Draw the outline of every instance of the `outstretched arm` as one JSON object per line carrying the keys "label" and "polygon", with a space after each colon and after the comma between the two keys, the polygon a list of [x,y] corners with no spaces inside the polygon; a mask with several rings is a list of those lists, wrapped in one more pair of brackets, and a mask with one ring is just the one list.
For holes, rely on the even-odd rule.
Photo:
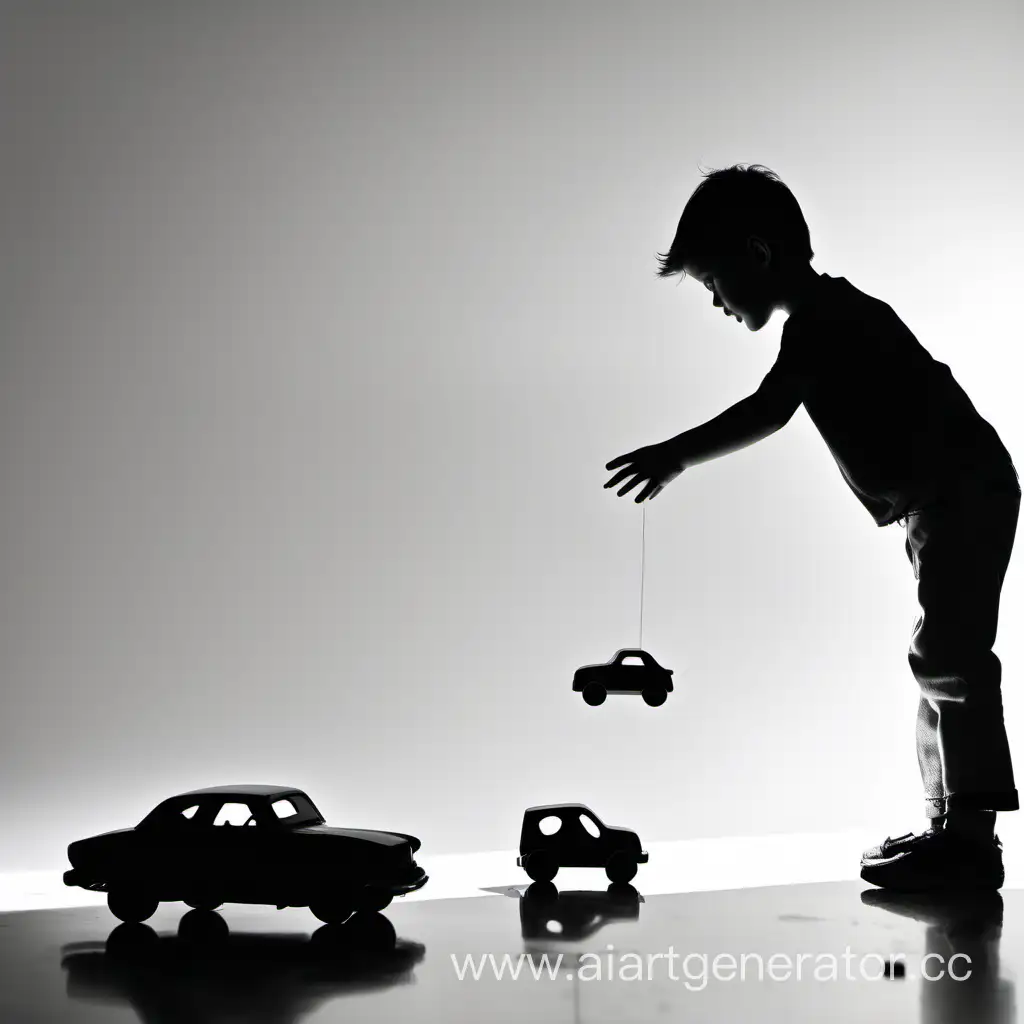
{"label": "outstretched arm", "polygon": [[624,466],[604,487],[613,487],[628,477],[634,477],[617,492],[621,497],[642,481],[648,481],[635,498],[638,503],[648,497],[652,498],[685,469],[746,447],[776,432],[789,420],[802,401],[802,389],[800,379],[786,374],[770,374],[755,393],[737,403],[710,421],[658,444],[645,447],[617,458],[606,464],[608,470]]}
{"label": "outstretched arm", "polygon": [[789,421],[800,405],[800,399],[794,387],[791,398],[787,398],[786,391],[770,386],[758,390],[706,423],[677,435],[666,443],[677,446],[685,469],[740,450],[772,434]]}

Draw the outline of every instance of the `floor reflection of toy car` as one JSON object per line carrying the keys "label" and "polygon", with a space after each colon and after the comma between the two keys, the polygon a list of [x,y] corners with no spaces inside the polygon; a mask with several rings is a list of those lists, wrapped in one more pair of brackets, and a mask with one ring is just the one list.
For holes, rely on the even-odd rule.
{"label": "floor reflection of toy car", "polygon": [[328,826],[306,793],[292,787],[244,785],[195,790],[163,801],[134,828],[113,831],[72,843],[67,850],[72,869],[64,873],[65,884],[107,894],[109,910],[123,922],[140,922],[152,916],[161,901],[183,901],[196,909],[214,909],[226,902],[275,905],[278,909],[308,906],[315,916],[328,924],[344,921],[354,910],[383,910],[393,898],[423,887],[428,877],[412,856],[421,844],[416,837],[401,833]]}
{"label": "floor reflection of toy car", "polygon": [[[311,936],[301,933],[231,932],[221,916],[193,910],[180,919],[178,934],[159,934],[147,924],[119,924],[105,941],[72,942],[61,947],[61,965],[66,975],[66,997],[119,1011],[108,1018],[158,1022],[237,1022],[285,1024],[313,1019],[334,998],[380,993],[392,987],[416,984],[415,969],[425,956],[425,944],[397,937],[387,919],[379,914],[356,914],[343,924],[324,924]],[[208,916],[211,934],[201,941],[197,926],[200,916]],[[188,922],[189,937],[182,936]],[[60,1019],[71,1019],[67,1010]]]}
{"label": "floor reflection of toy car", "polygon": [[604,825],[590,809],[581,803],[534,806],[524,812],[518,863],[535,882],[552,881],[560,867],[603,867],[610,881],[617,883],[629,882],[636,874],[638,865],[648,861],[648,853],[642,849],[637,833],[624,828]]}
{"label": "floor reflection of toy car", "polygon": [[524,939],[533,940],[548,939],[562,941],[580,941],[590,937],[610,922],[638,921],[642,898],[635,888],[628,884],[612,884],[604,891],[585,890],[559,891],[551,882],[535,882],[527,888],[520,901],[521,934]]}
{"label": "floor reflection of toy car", "polygon": [[[662,667],[651,654],[639,648],[619,650],[607,664],[583,666],[575,671],[572,690],[581,693],[586,703],[590,705],[602,704],[608,694],[641,694],[647,705],[656,706],[663,704],[667,698],[667,694],[673,691],[672,670]],[[635,663],[625,664],[626,659],[635,659]]]}

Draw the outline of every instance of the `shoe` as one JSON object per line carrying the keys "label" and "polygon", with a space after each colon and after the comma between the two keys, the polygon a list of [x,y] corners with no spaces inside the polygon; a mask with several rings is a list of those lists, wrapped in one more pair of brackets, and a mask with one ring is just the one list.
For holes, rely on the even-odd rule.
{"label": "shoe", "polygon": [[934,832],[941,831],[941,826],[937,828],[933,827],[922,833],[909,833],[893,838],[888,837],[879,845],[864,851],[861,860],[862,866],[875,861],[887,859],[911,847],[926,838]]}
{"label": "shoe", "polygon": [[939,889],[1000,889],[1004,880],[1001,844],[997,836],[979,839],[967,836],[955,830],[946,828],[925,832],[888,849],[889,855],[862,862],[861,879],[883,888],[906,892],[927,891]]}

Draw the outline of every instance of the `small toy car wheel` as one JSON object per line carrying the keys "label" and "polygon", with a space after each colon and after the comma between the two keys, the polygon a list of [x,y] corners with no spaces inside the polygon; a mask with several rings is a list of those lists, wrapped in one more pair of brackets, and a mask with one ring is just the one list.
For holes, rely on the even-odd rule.
{"label": "small toy car wheel", "polygon": [[582,692],[583,698],[586,703],[591,706],[596,706],[601,704],[605,701],[607,694],[605,687],[599,683],[595,682],[588,682],[585,686]]}
{"label": "small toy car wheel", "polygon": [[610,881],[617,884],[629,882],[636,875],[638,867],[636,860],[624,851],[615,851],[609,858],[606,864],[606,873]]}
{"label": "small toy car wheel", "polygon": [[381,911],[388,907],[394,898],[392,893],[380,886],[366,886],[357,893],[355,901],[356,909],[360,911]]}
{"label": "small toy car wheel", "polygon": [[340,924],[349,918],[353,911],[353,900],[351,894],[345,893],[333,893],[310,902],[309,909],[318,919],[327,924]]}
{"label": "small toy car wheel", "polygon": [[148,919],[155,913],[159,905],[159,900],[139,889],[125,888],[113,888],[108,894],[107,902],[110,912],[121,921],[128,923],[139,923]]}
{"label": "small toy car wheel", "polygon": [[553,857],[548,852],[541,850],[532,852],[526,856],[523,866],[529,877],[537,882],[551,882],[558,872],[558,866]]}
{"label": "small toy car wheel", "polygon": [[653,686],[645,687],[642,691],[643,700],[650,706],[659,706],[665,702],[667,698],[667,690],[662,686]]}

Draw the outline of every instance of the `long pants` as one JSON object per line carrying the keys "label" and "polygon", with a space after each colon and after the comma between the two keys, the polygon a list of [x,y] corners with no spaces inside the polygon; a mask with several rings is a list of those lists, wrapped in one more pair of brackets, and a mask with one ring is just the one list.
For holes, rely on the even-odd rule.
{"label": "long pants", "polygon": [[1016,482],[976,487],[907,516],[906,552],[914,568],[920,610],[907,657],[921,692],[916,727],[917,755],[924,788],[926,816],[932,819],[954,809],[1005,811],[1020,809],[1003,716],[1000,661],[993,651],[1001,590],[1013,546],[1021,498]]}

